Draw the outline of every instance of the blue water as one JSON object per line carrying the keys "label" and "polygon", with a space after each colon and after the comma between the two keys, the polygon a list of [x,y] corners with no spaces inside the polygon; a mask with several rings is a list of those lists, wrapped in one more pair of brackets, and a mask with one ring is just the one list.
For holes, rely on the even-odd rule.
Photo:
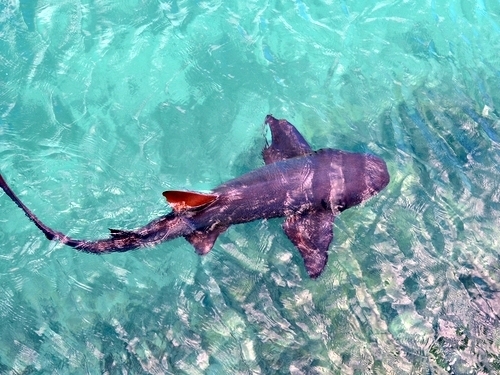
{"label": "blue water", "polygon": [[0,195],[0,374],[14,374],[491,374],[500,372],[500,118],[500,2],[492,0],[406,2],[334,1],[133,1],[23,0],[0,2],[0,170],[25,203],[51,227],[82,239],[107,237],[107,228],[135,228],[169,211],[160,192],[169,189],[206,190],[263,164],[260,153],[265,143],[263,121],[267,112],[292,121],[315,148],[330,147],[374,153],[386,159],[393,180],[386,190],[362,206],[346,211],[335,222],[329,264],[319,280],[309,280],[299,255],[281,230],[280,219],[234,226],[220,237],[211,253],[200,259],[186,241],[180,239],[146,250],[101,256],[84,254],[47,240],[4,194]]}

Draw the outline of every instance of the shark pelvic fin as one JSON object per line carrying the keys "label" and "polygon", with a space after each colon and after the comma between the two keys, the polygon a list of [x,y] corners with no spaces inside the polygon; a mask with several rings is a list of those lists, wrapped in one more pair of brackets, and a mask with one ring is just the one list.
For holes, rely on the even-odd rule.
{"label": "shark pelvic fin", "polygon": [[322,272],[327,262],[329,246],[333,238],[333,233],[332,226],[335,216],[332,211],[320,211],[311,213],[293,215],[286,218],[283,224],[283,228],[286,234],[291,241],[299,250],[304,261],[305,266],[308,273],[311,278],[317,278]]}
{"label": "shark pelvic fin", "polygon": [[312,153],[313,151],[307,142],[294,126],[285,119],[279,120],[270,115],[266,115],[265,123],[269,125],[271,131],[272,139],[271,145],[266,145],[263,151],[263,157],[266,164],[270,164],[276,162],[299,156],[303,156]]}
{"label": "shark pelvic fin", "polygon": [[163,195],[174,211],[179,212],[190,209],[194,209],[201,208],[215,201],[218,197],[217,195],[186,191],[181,191],[172,190],[163,192]]}
{"label": "shark pelvic fin", "polygon": [[225,231],[228,227],[215,227],[215,228],[203,231],[199,230],[195,231],[190,234],[185,236],[186,240],[195,248],[196,252],[200,255],[204,255],[208,253],[212,248],[215,242],[219,235]]}

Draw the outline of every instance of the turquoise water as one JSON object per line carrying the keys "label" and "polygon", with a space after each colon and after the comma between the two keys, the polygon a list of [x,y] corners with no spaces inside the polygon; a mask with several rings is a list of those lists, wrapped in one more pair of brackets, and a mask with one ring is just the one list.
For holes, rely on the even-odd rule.
{"label": "turquoise water", "polygon": [[51,227],[79,238],[107,237],[107,228],[135,228],[169,211],[160,192],[169,189],[206,190],[263,164],[260,153],[265,143],[263,121],[267,112],[292,121],[315,148],[330,147],[375,153],[387,161],[392,179],[386,190],[362,206],[344,212],[335,222],[329,264],[319,280],[308,280],[300,256],[282,232],[280,219],[235,226],[221,236],[210,254],[200,259],[182,238],[147,250],[101,256],[83,254],[47,240],[3,193],[0,199],[0,374],[483,374],[500,372],[500,148],[500,2],[491,0],[475,1],[280,1],[36,1],[0,2],[0,171],[28,206]]}

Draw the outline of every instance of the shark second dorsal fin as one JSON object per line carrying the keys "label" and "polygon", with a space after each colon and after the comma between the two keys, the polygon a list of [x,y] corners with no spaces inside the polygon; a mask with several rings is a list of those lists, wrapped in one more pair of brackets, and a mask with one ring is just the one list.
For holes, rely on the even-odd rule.
{"label": "shark second dorsal fin", "polygon": [[313,151],[310,146],[304,138],[293,125],[284,119],[279,120],[270,115],[266,115],[265,123],[269,125],[272,137],[272,143],[264,148],[263,153],[263,157],[266,164],[270,164],[276,162],[299,156],[303,156],[312,153]]}
{"label": "shark second dorsal fin", "polygon": [[224,227],[215,227],[215,228],[202,231],[198,230],[193,232],[185,237],[188,242],[195,248],[196,252],[200,255],[204,255],[208,253],[212,248],[216,240],[220,234],[224,232],[228,228]]}
{"label": "shark second dorsal fin", "polygon": [[219,197],[214,194],[207,194],[195,192],[170,190],[163,192],[163,195],[174,211],[179,212],[190,209],[194,209],[201,208],[215,201]]}
{"label": "shark second dorsal fin", "polygon": [[327,263],[329,246],[333,238],[333,232],[332,227],[335,216],[332,211],[320,211],[310,213],[293,215],[286,218],[283,224],[283,228],[286,234],[291,241],[299,250],[304,261],[305,266],[308,273],[311,278],[317,278],[322,272]]}
{"label": "shark second dorsal fin", "polygon": [[112,238],[124,238],[135,235],[135,233],[131,231],[115,229],[109,228],[110,234]]}
{"label": "shark second dorsal fin", "polygon": [[133,231],[126,230],[122,230],[109,228],[110,234],[112,239],[121,241],[123,243],[132,243],[138,239],[140,239],[140,235],[137,233]]}

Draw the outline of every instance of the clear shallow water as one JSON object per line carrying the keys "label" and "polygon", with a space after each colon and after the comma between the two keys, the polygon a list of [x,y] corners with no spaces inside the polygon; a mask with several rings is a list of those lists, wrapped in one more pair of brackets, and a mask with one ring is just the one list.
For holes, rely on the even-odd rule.
{"label": "clear shallow water", "polygon": [[393,180],[385,191],[364,205],[344,212],[334,224],[335,237],[326,271],[316,282],[308,279],[299,256],[281,230],[279,220],[236,226],[221,236],[211,254],[200,259],[182,238],[147,250],[103,256],[89,256],[47,241],[4,194],[0,199],[0,373],[69,373],[222,374],[226,373],[359,374],[497,373],[500,367],[499,177],[500,5],[494,1],[433,1],[413,4],[405,2],[261,2],[173,1],[64,1],[3,2],[0,11],[0,170],[29,207],[50,226],[80,238],[106,237],[108,227],[135,228],[168,211],[160,192],[169,188],[208,189],[262,164],[263,118],[269,112],[294,122],[313,146],[372,152],[386,159]]}

